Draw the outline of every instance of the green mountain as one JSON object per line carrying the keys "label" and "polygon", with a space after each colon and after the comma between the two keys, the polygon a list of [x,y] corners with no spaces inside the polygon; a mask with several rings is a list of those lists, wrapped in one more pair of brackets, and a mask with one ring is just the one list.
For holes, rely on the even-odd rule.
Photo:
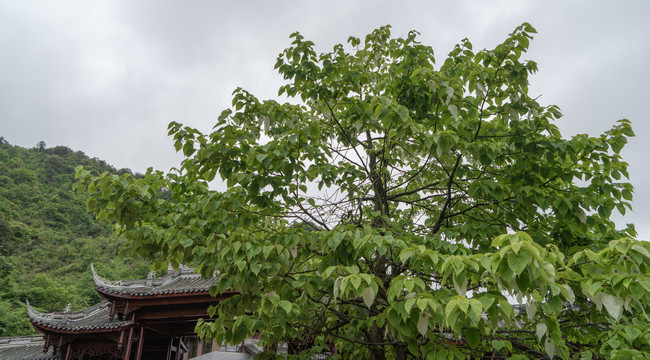
{"label": "green mountain", "polygon": [[47,148],[44,142],[39,142],[35,148],[29,149],[11,145],[0,136],[0,337],[31,334],[33,329],[28,320],[25,304],[26,299],[34,306],[44,311],[60,311],[70,303],[73,310],[84,308],[99,302],[99,298],[93,287],[90,266],[92,262],[104,277],[113,279],[141,277],[147,274],[150,265],[142,260],[134,260],[118,256],[119,250],[126,241],[116,236],[109,225],[97,222],[86,212],[85,195],[73,192],[74,168],[80,164],[94,172],[101,173],[106,171],[120,174],[131,170],[125,169],[117,170],[103,161],[62,146]]}

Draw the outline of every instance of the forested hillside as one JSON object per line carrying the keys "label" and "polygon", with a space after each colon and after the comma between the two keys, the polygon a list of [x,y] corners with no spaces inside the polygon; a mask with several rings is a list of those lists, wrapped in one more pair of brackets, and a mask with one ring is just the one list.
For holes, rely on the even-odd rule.
{"label": "forested hillside", "polygon": [[72,188],[75,167],[79,165],[98,173],[106,171],[117,173],[131,172],[127,169],[117,170],[98,158],[91,159],[82,152],[72,150],[64,146],[48,147],[41,141],[32,150],[12,145],[0,136],[0,336],[24,335],[33,333],[26,311],[25,300],[28,299],[33,306],[44,311],[61,311],[70,302],[74,311],[98,302],[99,298],[93,288],[90,264],[94,263],[100,274],[113,279],[139,277],[146,275],[149,265],[141,260],[132,260],[117,256],[124,240],[116,236],[109,225],[97,222],[86,211],[84,195],[75,193]]}

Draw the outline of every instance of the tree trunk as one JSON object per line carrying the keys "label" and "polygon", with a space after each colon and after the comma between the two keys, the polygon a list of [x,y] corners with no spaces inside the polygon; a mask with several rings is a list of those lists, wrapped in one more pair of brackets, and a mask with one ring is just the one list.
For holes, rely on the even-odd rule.
{"label": "tree trunk", "polygon": [[[369,342],[375,344],[383,343],[384,341],[383,335],[381,329],[373,322],[368,332]],[[371,346],[370,349],[371,353],[370,356],[370,360],[385,360],[386,358],[383,346]]]}
{"label": "tree trunk", "polygon": [[396,345],[394,346],[395,352],[395,359],[398,360],[406,360],[406,353],[404,347],[400,345]]}

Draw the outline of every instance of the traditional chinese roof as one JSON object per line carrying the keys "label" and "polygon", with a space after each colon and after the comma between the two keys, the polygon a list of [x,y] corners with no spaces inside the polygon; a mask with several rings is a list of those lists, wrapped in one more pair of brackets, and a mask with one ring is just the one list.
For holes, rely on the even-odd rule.
{"label": "traditional chinese roof", "polygon": [[44,342],[44,336],[24,336],[16,337],[0,338],[0,359],[9,360],[60,360],[61,358],[60,353],[53,354],[53,350],[50,350],[45,353],[43,352]]}
{"label": "traditional chinese roof", "polygon": [[36,326],[63,332],[84,332],[91,331],[96,332],[107,331],[111,331],[130,326],[134,323],[130,320],[125,320],[111,319],[109,315],[110,313],[110,302],[104,301],[83,310],[75,312],[64,312],[42,313],[32,308],[27,300],[28,313],[32,323]]}
{"label": "traditional chinese roof", "polygon": [[151,276],[147,279],[128,280],[110,281],[99,276],[91,263],[91,268],[96,289],[101,292],[119,295],[126,295],[142,297],[171,294],[187,294],[201,292],[207,293],[210,287],[218,283],[218,279],[215,277],[208,279],[202,278],[199,274],[195,274],[192,269],[186,267],[182,267],[178,270],[172,271],[161,277]]}

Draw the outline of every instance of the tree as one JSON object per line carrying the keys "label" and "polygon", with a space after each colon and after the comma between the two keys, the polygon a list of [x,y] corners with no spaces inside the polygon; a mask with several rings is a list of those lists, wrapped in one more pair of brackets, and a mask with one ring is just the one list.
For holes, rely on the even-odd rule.
{"label": "tree", "polygon": [[[269,347],[285,341],[302,350],[301,359],[322,351],[343,359],[429,359],[512,356],[516,358],[646,356],[650,354],[647,310],[650,297],[650,245],[636,239],[633,225],[618,231],[609,214],[629,210],[633,191],[620,151],[633,132],[628,120],[621,120],[601,136],[578,135],[566,140],[553,122],[561,116],[557,106],[543,106],[528,94],[528,76],[538,70],[535,62],[521,60],[535,29],[524,23],[492,50],[473,51],[471,43],[465,39],[436,67],[432,49],[416,41],[415,31],[404,38],[391,38],[389,27],[381,27],[362,39],[353,38],[318,56],[313,43],[294,32],[292,45],[280,55],[275,66],[288,82],[278,92],[294,99],[293,104],[259,99],[241,88],[234,92],[232,109],[223,111],[211,135],[174,122],[168,126],[177,150],[186,155],[179,170],[166,174],[149,169],[144,179],[106,174],[96,177],[82,167],[77,170],[78,190],[90,193],[88,207],[100,218],[114,223],[131,242],[126,252],[156,259],[160,265],[195,264],[203,277],[218,273],[221,281],[212,293],[235,288],[240,294],[214,307],[215,320],[198,326],[199,333],[234,344],[258,332]],[[208,186],[214,179],[225,181],[225,191],[215,191]]]}
{"label": "tree", "polygon": [[[4,219],[0,212],[0,256],[6,255],[9,253],[9,249],[11,240],[11,230],[8,223]],[[4,266],[4,261],[3,264]]]}
{"label": "tree", "polygon": [[40,151],[44,151],[46,148],[46,143],[44,141],[40,141],[36,144],[35,148]]}

